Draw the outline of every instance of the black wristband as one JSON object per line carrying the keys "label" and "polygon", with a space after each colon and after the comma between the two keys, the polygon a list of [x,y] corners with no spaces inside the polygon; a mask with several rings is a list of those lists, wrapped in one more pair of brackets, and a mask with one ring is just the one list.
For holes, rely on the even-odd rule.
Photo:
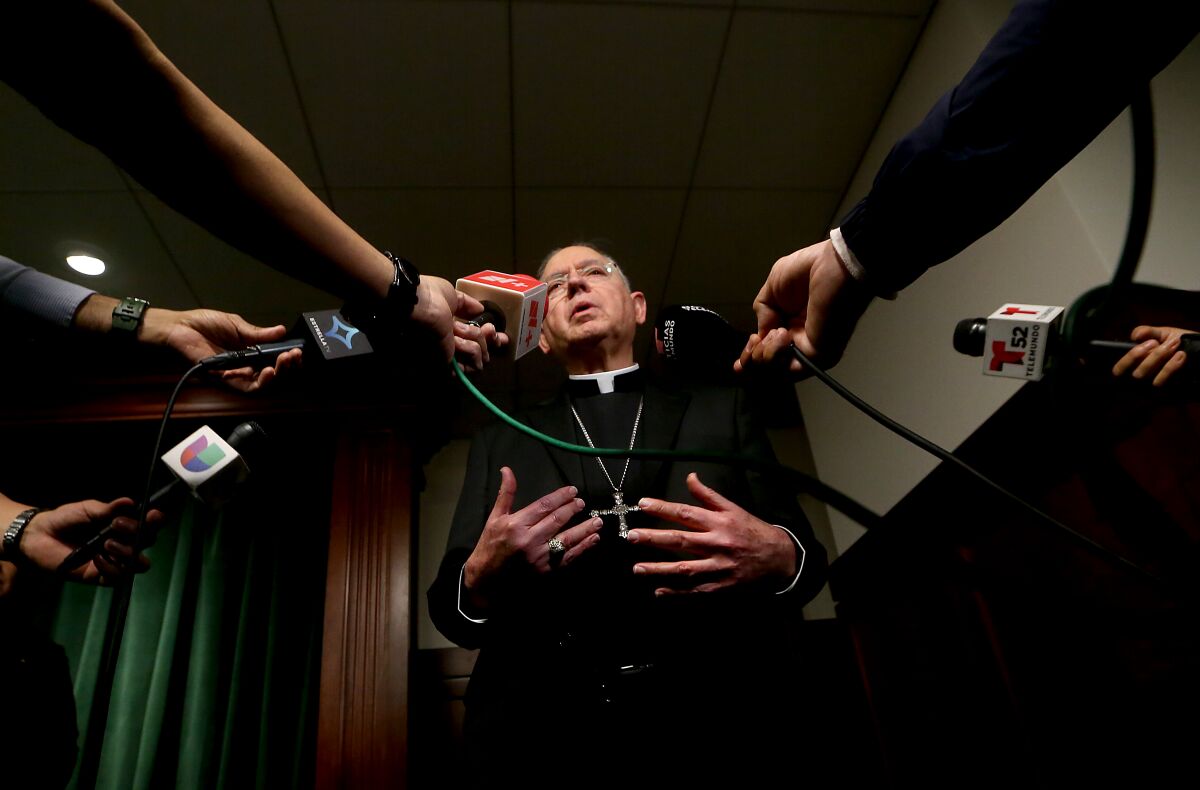
{"label": "black wristband", "polygon": [[115,335],[129,339],[135,338],[145,312],[150,306],[147,300],[134,297],[124,297],[112,311],[112,330]]}

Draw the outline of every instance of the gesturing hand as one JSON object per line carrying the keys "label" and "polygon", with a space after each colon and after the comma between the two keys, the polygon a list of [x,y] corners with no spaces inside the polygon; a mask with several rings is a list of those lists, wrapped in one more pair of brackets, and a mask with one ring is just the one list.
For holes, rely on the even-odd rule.
{"label": "gesturing hand", "polygon": [[[584,506],[584,501],[576,497],[577,489],[571,485],[557,489],[514,513],[511,509],[517,492],[517,481],[511,469],[504,466],[501,470],[501,487],[482,533],[464,568],[464,584],[475,605],[484,608],[497,580],[507,568],[514,565],[532,569],[539,573],[547,573],[557,566],[566,566],[598,542],[601,519],[593,518],[567,528],[570,521]],[[548,542],[555,536],[561,541],[565,550],[557,561],[553,560]]]}
{"label": "gesturing hand", "polygon": [[693,473],[687,477],[688,490],[701,502],[701,506],[644,498],[638,503],[643,512],[680,525],[687,529],[660,529],[640,527],[629,532],[629,542],[694,555],[696,559],[667,562],[642,562],[634,566],[633,573],[659,576],[672,585],[656,589],[655,595],[708,592],[762,580],[785,581],[796,574],[795,544],[784,531],[757,518],[701,482],[697,474]]}

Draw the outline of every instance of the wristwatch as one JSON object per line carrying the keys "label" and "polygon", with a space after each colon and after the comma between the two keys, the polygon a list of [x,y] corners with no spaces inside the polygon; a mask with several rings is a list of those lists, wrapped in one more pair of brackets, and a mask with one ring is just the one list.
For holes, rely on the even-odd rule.
{"label": "wristwatch", "polygon": [[115,334],[131,338],[135,337],[146,310],[150,306],[147,300],[134,297],[124,297],[112,311],[112,329]]}
{"label": "wristwatch", "polygon": [[392,282],[389,287],[385,302],[390,310],[395,312],[398,317],[408,318],[411,314],[418,301],[418,289],[420,282],[420,273],[416,266],[410,261],[402,257],[396,256],[390,252],[384,250],[384,254],[392,263],[394,268]]}
{"label": "wristwatch", "polygon": [[35,515],[40,512],[38,508],[28,508],[17,515],[4,532],[2,540],[3,551],[0,555],[0,559],[11,562],[18,563],[24,556],[20,553],[19,544],[25,529]]}
{"label": "wristwatch", "polygon": [[386,295],[381,299],[347,302],[342,311],[343,315],[353,323],[364,329],[376,328],[385,322],[389,323],[407,320],[411,315],[418,301],[418,289],[420,282],[420,272],[411,261],[387,251],[382,252],[393,265],[393,276]]}

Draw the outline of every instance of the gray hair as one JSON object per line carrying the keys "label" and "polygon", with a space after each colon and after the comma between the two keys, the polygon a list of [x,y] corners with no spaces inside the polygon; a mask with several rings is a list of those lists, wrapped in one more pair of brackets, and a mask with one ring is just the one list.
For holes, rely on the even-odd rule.
{"label": "gray hair", "polygon": [[595,243],[589,242],[576,242],[553,249],[545,255],[538,267],[535,275],[538,280],[542,280],[545,269],[551,259],[560,252],[570,247],[582,247],[592,250],[615,268],[628,290],[632,293],[633,289],[630,279],[613,257]]}

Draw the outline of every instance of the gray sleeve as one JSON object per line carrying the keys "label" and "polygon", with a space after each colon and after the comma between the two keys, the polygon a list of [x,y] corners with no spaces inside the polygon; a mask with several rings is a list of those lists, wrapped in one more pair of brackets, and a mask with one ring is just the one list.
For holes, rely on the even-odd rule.
{"label": "gray sleeve", "polygon": [[81,304],[96,291],[44,274],[0,255],[0,315],[15,312],[33,316],[60,327],[68,328]]}

